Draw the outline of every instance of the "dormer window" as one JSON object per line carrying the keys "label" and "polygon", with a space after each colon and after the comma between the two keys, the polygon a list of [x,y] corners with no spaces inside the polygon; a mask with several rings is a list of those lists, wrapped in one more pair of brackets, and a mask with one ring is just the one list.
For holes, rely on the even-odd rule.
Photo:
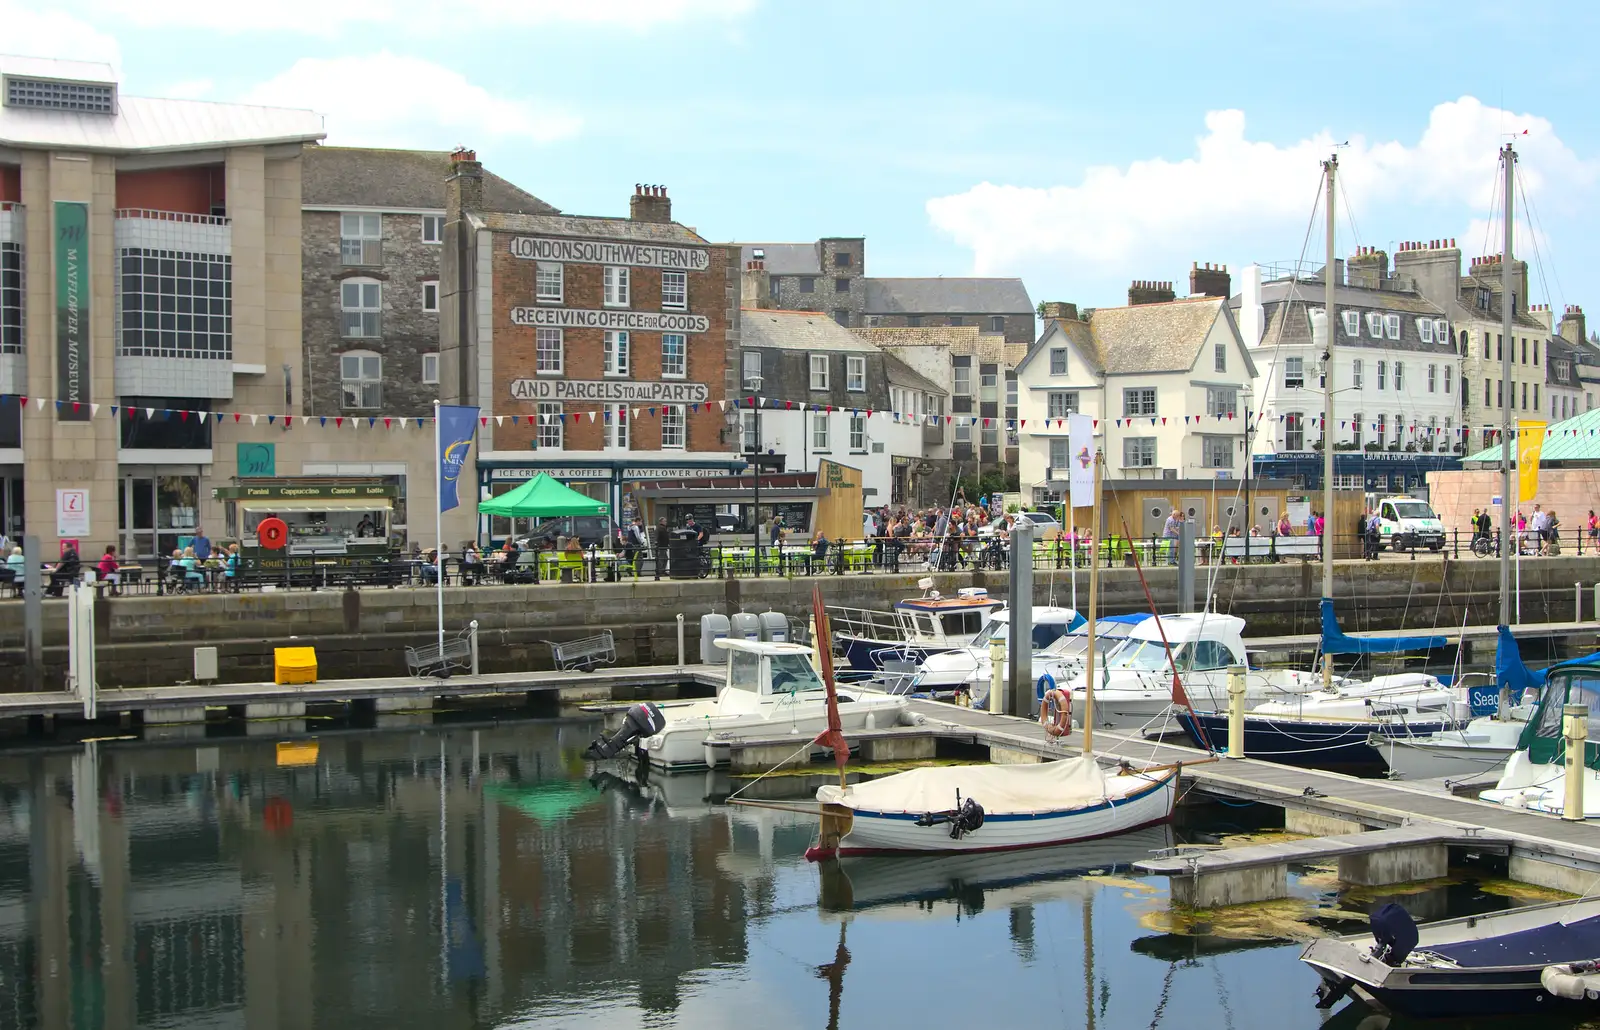
{"label": "dormer window", "polygon": [[1347,310],[1342,312],[1345,334],[1351,337],[1359,337],[1361,317],[1359,312]]}
{"label": "dormer window", "polygon": [[1366,316],[1367,327],[1369,336],[1374,339],[1382,339],[1383,335],[1383,317],[1380,313],[1374,312],[1368,312]]}
{"label": "dormer window", "polygon": [[1422,343],[1431,344],[1433,341],[1434,322],[1430,319],[1418,319],[1417,324],[1420,338]]}
{"label": "dormer window", "polygon": [[1396,341],[1400,340],[1401,320],[1399,314],[1385,314],[1383,318],[1385,330],[1388,339]]}

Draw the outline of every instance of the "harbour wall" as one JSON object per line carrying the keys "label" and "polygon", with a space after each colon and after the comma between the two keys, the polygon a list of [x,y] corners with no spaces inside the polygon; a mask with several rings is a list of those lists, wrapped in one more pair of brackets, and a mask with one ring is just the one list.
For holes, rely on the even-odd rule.
{"label": "harbour wall", "polygon": [[[431,642],[437,632],[436,594],[432,589],[369,589],[101,598],[96,608],[98,677],[102,686],[168,685],[193,679],[193,647],[215,645],[224,682],[270,681],[275,646],[314,646],[322,678],[405,675],[404,647]],[[995,597],[1006,597],[1005,574],[979,571],[950,574],[861,575],[719,580],[675,580],[563,585],[449,587],[444,590],[446,633],[456,633],[474,619],[479,623],[482,672],[551,668],[550,642],[613,630],[620,665],[668,664],[677,661],[677,614],[685,615],[685,661],[698,662],[698,618],[709,611],[779,611],[802,619],[809,611],[812,585],[819,584],[829,605],[882,609],[919,592],[918,581],[926,575],[946,597],[967,586],[986,587]],[[1498,566],[1493,560],[1421,558],[1414,561],[1340,562],[1336,571],[1337,608],[1345,629],[1354,632],[1403,628],[1447,632],[1462,625],[1493,625],[1498,614]],[[1247,638],[1317,632],[1321,566],[1297,561],[1269,565],[1202,567],[1196,570],[1197,594],[1211,599],[1215,609],[1247,619]],[[1593,585],[1600,577],[1600,558],[1571,556],[1524,561],[1521,572],[1522,622],[1575,622],[1574,583],[1584,585],[1584,617],[1593,619]],[[0,620],[0,691],[24,690],[21,603],[5,603]],[[1137,573],[1132,568],[1112,568],[1100,573],[1101,612],[1116,613],[1150,610]],[[59,688],[65,680],[67,634],[65,601],[45,601],[46,688]],[[1035,604],[1073,604],[1072,573],[1035,572]],[[1176,610],[1177,572],[1168,566],[1144,570],[1152,597],[1163,612]],[[1087,605],[1087,572],[1077,572],[1078,605]]]}

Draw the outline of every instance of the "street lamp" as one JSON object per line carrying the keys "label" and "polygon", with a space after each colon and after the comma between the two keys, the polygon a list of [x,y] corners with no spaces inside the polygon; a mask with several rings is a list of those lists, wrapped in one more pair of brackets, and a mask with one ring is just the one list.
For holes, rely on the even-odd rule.
{"label": "street lamp", "polygon": [[[761,413],[759,395],[763,380],[760,375],[752,374],[745,379],[745,386],[755,406],[754,425],[754,438],[749,449],[751,465],[754,474],[753,483],[754,504],[752,513],[753,565],[754,576],[759,579],[760,561],[760,536],[761,528],[759,516],[760,507],[759,486],[761,467]],[[741,426],[741,438],[743,434]]]}

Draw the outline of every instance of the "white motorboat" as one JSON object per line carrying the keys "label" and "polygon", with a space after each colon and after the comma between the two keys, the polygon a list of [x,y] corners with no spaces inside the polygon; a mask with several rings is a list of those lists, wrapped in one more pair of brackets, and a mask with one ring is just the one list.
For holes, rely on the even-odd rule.
{"label": "white motorboat", "polygon": [[[1172,666],[1176,664],[1178,676],[1195,710],[1226,710],[1228,704],[1227,681],[1229,666],[1246,666],[1246,706],[1308,693],[1322,687],[1322,677],[1301,671],[1249,669],[1242,634],[1244,619],[1214,611],[1146,618],[1128,632],[1126,641],[1106,657],[1094,687],[1094,719],[1097,728],[1162,729],[1173,705]],[[1081,670],[1070,680],[1075,721],[1081,725],[1086,699],[1086,685]]]}
{"label": "white motorboat", "polygon": [[[684,705],[661,706],[666,725],[635,745],[653,765],[673,769],[713,766],[727,761],[728,749],[706,746],[708,738],[739,735],[794,736],[798,746],[828,726],[826,689],[812,661],[812,650],[801,644],[723,639],[715,643],[728,651],[727,680],[715,698]],[[906,710],[905,697],[851,687],[838,688],[840,718],[846,731],[897,725]]]}
{"label": "white motorboat", "polygon": [[1462,683],[1476,717],[1464,728],[1446,729],[1425,737],[1390,737],[1372,741],[1382,753],[1391,778],[1410,780],[1448,777],[1457,779],[1499,777],[1511,756],[1518,750],[1524,731],[1537,706],[1538,692],[1544,681],[1544,673],[1531,671],[1522,661],[1518,645],[1508,626],[1499,626],[1494,674],[1491,678],[1473,674],[1463,678]]}
{"label": "white motorboat", "polygon": [[999,602],[990,598],[985,588],[961,588],[954,598],[943,597],[933,586],[932,578],[923,578],[918,584],[924,595],[896,602],[892,611],[835,606],[827,606],[827,616],[833,627],[834,647],[851,668],[867,672],[882,668],[884,661],[894,659],[922,661],[931,655],[968,645]]}
{"label": "white motorboat", "polygon": [[1053,845],[1109,837],[1170,820],[1173,810],[1178,769],[1107,774],[1090,754],[1032,765],[976,765],[925,767],[845,787],[831,784],[818,788],[817,797],[826,810],[834,805],[847,810],[848,828],[838,840],[837,854],[841,857],[887,853],[997,851]]}
{"label": "white motorboat", "polygon": [[[967,691],[976,704],[985,697],[992,681],[991,646],[997,641],[1009,645],[1011,611],[1007,607],[992,612],[983,626],[968,645],[929,655],[919,666],[910,688],[913,692],[934,694]],[[1046,606],[1032,608],[1032,627],[1030,643],[1038,663],[1038,653],[1085,624],[1085,618],[1071,607]],[[1003,670],[1002,675],[1008,677],[1008,670]]]}
{"label": "white motorboat", "polygon": [[1481,800],[1556,815],[1562,814],[1565,806],[1565,766],[1566,744],[1563,732],[1563,708],[1568,705],[1588,705],[1589,713],[1581,774],[1583,785],[1583,814],[1586,819],[1600,818],[1600,717],[1592,713],[1600,713],[1600,653],[1552,665],[1545,673],[1545,685],[1516,750],[1511,756],[1496,787],[1479,795]]}

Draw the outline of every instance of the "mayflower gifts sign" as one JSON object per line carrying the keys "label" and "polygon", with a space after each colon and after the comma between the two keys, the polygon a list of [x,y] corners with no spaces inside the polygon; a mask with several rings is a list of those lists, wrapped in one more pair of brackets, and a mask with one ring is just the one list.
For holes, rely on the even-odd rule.
{"label": "mayflower gifts sign", "polygon": [[58,201],[54,203],[55,225],[54,247],[56,320],[58,421],[89,421],[91,414],[90,283],[88,257],[89,232],[87,203]]}

